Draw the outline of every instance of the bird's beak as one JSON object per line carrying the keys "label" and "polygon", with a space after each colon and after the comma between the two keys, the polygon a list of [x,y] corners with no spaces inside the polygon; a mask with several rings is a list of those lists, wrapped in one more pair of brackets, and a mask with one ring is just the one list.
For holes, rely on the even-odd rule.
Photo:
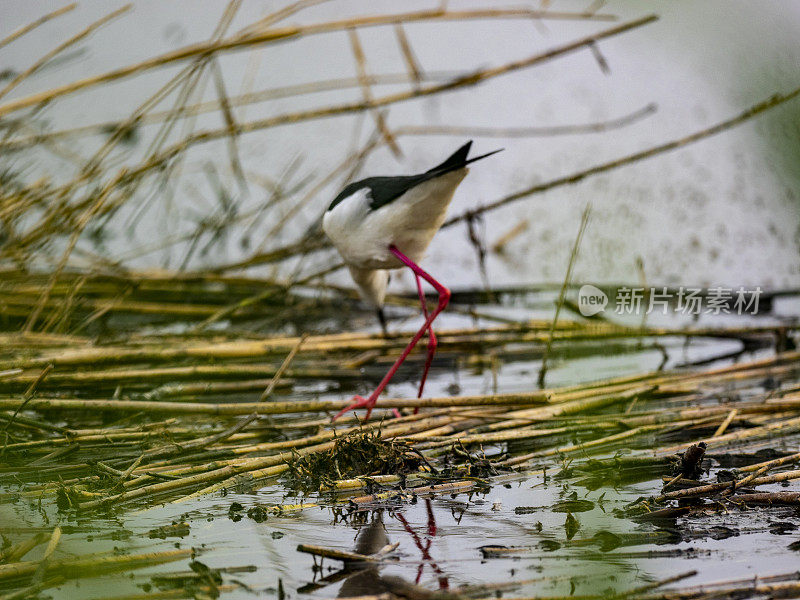
{"label": "bird's beak", "polygon": [[385,314],[382,307],[377,309],[377,316],[380,323],[383,335],[386,336],[388,335],[387,324]]}

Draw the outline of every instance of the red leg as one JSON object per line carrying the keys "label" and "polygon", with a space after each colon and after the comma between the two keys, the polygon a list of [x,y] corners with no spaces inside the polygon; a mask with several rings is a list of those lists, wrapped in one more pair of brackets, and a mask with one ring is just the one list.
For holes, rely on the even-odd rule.
{"label": "red leg", "polygon": [[388,248],[400,261],[407,266],[418,276],[423,278],[435,288],[439,295],[439,299],[436,309],[426,318],[425,322],[399,357],[381,381],[374,392],[367,399],[360,396],[354,396],[354,402],[343,409],[333,417],[334,421],[343,414],[358,408],[367,408],[367,413],[364,420],[368,420],[379,396],[404,361],[425,333],[430,328],[432,323],[439,314],[447,305],[451,295],[450,291],[405,255],[392,245]]}
{"label": "red leg", "polygon": [[[432,327],[428,328],[428,344],[426,360],[418,391],[418,398],[422,397],[423,392],[428,373],[435,353],[438,345],[436,336]],[[415,273],[417,287],[423,313],[425,320],[429,318],[425,297],[419,275]],[[415,407],[414,414],[418,414],[418,408]]]}

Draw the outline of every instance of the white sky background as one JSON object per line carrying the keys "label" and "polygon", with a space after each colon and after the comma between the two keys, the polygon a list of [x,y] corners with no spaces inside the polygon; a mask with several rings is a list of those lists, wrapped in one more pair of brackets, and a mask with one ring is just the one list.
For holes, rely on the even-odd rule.
{"label": "white sky background", "polygon": [[[455,196],[450,215],[519,190],[708,127],[774,94],[800,87],[800,2],[703,1],[611,2],[601,10],[630,20],[656,10],[660,21],[599,43],[612,74],[603,74],[588,49],[457,92],[393,106],[388,113],[389,125],[540,126],[581,124],[623,116],[654,102],[658,112],[632,125],[603,133],[519,139],[475,138],[476,153],[505,146],[505,152],[475,165]],[[643,258],[648,283],[779,287],[798,286],[800,276],[800,99],[744,125],[677,151],[533,197],[487,215],[484,228],[489,245],[523,219],[529,228],[509,245],[506,257],[491,256],[487,267],[492,285],[561,281],[585,203],[592,201],[593,213],[572,279],[595,283],[639,280],[634,261]],[[77,46],[85,51],[24,83],[0,103],[145,59],[209,37],[227,3],[208,0],[136,1],[133,10]],[[466,71],[519,59],[613,25],[601,22],[490,20],[407,25],[406,30],[424,70]],[[229,94],[240,93],[252,53],[260,58],[253,90],[356,74],[346,33],[338,32],[223,56],[221,62]],[[298,175],[325,174],[352,148],[355,119],[348,116],[246,134],[239,143],[246,170],[276,177],[299,155],[303,159]],[[187,220],[216,206],[199,168],[208,160],[229,172],[225,142],[192,149],[171,212],[156,201],[138,222],[133,238],[123,234],[108,245],[116,253],[194,226]],[[178,69],[171,67],[62,98],[45,113],[54,130],[124,117]],[[0,69],[24,69],[50,48],[122,3],[93,0],[0,51]],[[439,233],[423,266],[453,287],[481,284],[476,260],[463,226]],[[385,148],[372,155],[361,175],[409,173],[429,168],[465,141],[463,137],[401,137],[404,158],[398,162]],[[436,7],[436,2],[394,2],[334,0],[290,17],[286,23],[311,23],[357,15]],[[403,73],[405,66],[391,28],[373,28],[361,32],[370,73]],[[241,121],[360,98],[359,89],[268,102],[235,110]],[[0,5],[0,37],[63,3],[4,0]],[[62,162],[43,156],[33,163],[18,157],[0,157],[0,161],[37,176],[46,173],[57,178],[67,172]],[[233,32],[288,3],[246,0],[229,31]],[[244,257],[234,234],[226,248],[192,262],[194,268]],[[138,258],[135,266],[178,266],[184,249]],[[303,227],[324,209],[338,190],[332,187],[307,206]],[[536,8],[538,3],[452,2],[450,8],[524,5]],[[90,136],[70,144],[87,157],[102,140]],[[552,10],[582,10],[589,2],[552,1]],[[197,130],[222,126],[219,114],[200,117]],[[262,200],[263,192],[253,185],[244,206]],[[364,143],[372,130],[372,120],[365,119],[359,140]],[[377,95],[408,88],[401,85],[375,88]],[[264,242],[262,230],[252,236],[255,247]],[[214,99],[213,84],[207,84],[205,99]],[[300,231],[300,224],[284,239],[291,242]]]}

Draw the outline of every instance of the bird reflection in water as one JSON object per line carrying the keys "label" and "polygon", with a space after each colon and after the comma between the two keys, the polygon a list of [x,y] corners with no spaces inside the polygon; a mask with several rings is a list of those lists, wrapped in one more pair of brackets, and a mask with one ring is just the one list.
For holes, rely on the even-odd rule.
{"label": "bird reflection in water", "polygon": [[[448,590],[448,579],[430,555],[430,549],[437,532],[437,528],[431,501],[426,499],[427,524],[422,535],[413,529],[403,514],[397,512],[393,515],[408,533],[421,554],[421,560],[418,566],[415,582],[411,583],[398,576],[380,574],[382,564],[378,563],[351,563],[348,567],[352,574],[347,576],[336,597],[342,598],[387,593],[402,597],[423,600],[433,593],[419,586],[425,565],[429,564],[438,577],[439,589]],[[375,554],[391,543],[388,537],[383,520],[383,510],[375,512],[371,522],[360,530],[355,543],[354,552],[364,555]]]}

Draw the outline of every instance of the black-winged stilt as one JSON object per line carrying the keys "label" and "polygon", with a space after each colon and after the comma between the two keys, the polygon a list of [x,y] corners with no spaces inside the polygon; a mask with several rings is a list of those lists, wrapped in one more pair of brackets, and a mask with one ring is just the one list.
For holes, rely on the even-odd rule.
{"label": "black-winged stilt", "polygon": [[[429,332],[428,353],[418,392],[420,398],[437,344],[431,324],[448,303],[451,292],[418,265],[433,237],[443,223],[447,209],[456,189],[468,172],[466,165],[499,152],[499,150],[468,159],[471,141],[464,145],[438,166],[418,175],[372,177],[347,185],[333,200],[323,218],[323,229],[343,258],[364,300],[376,306],[383,326],[382,309],[390,270],[408,266],[414,273],[425,322],[370,396],[366,398],[356,395],[352,403],[334,416],[334,420],[346,412],[359,408],[366,408],[368,419],[380,395],[401,364],[425,333]],[[439,294],[438,306],[429,314],[420,278],[426,280]]]}

